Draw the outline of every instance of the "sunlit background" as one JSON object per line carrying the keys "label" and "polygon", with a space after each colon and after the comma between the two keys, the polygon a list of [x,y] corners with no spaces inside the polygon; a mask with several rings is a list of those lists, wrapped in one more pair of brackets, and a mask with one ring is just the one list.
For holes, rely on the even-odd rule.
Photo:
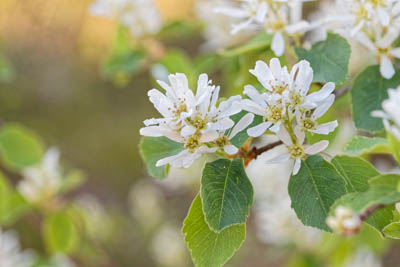
{"label": "sunlit background", "polygon": [[[68,198],[83,198],[89,210],[94,210],[95,216],[91,217],[93,236],[97,244],[95,248],[83,245],[70,257],[77,266],[88,267],[95,266],[180,267],[193,266],[181,230],[182,222],[199,187],[199,169],[201,162],[187,170],[172,170],[168,180],[158,180],[149,177],[139,154],[139,131],[144,119],[157,115],[145,94],[156,85],[148,70],[144,70],[129,78],[122,73],[111,79],[104,73],[103,66],[109,55],[118,27],[117,21],[91,16],[88,11],[90,0],[0,0],[0,118],[3,122],[18,122],[36,132],[48,147],[55,146],[60,149],[63,165],[81,169],[87,177],[84,186],[68,194]],[[365,228],[363,235],[350,239],[323,235],[300,224],[292,214],[286,215],[284,210],[290,206],[290,200],[286,197],[270,199],[269,193],[285,190],[287,181],[272,183],[265,180],[279,172],[288,177],[290,170],[282,167],[269,170],[273,174],[257,174],[257,161],[247,169],[255,175],[256,203],[247,225],[247,238],[240,250],[226,266],[232,267],[303,266],[325,266],[324,259],[329,259],[329,266],[379,266],[372,257],[382,257],[384,266],[391,267],[400,266],[400,245],[386,243],[372,230]],[[195,19],[194,0],[158,0],[157,4],[165,22],[182,21],[190,25],[177,33],[161,36],[163,48],[149,41],[155,57],[163,57],[164,47],[173,47],[193,57],[199,55],[205,40],[200,33],[202,26]],[[22,247],[41,252],[45,251],[35,216],[27,216],[13,228],[18,231]],[[227,84],[223,77],[216,72],[214,81],[218,84]],[[356,265],[351,262],[355,256],[365,260],[365,265]],[[291,230],[285,232],[286,223]],[[281,204],[284,208],[276,209]],[[349,132],[354,130],[349,126]]]}

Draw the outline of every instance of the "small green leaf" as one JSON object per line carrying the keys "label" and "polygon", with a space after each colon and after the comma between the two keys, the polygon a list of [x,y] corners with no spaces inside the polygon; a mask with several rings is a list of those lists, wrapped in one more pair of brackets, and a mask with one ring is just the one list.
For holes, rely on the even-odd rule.
{"label": "small green leaf", "polygon": [[219,234],[211,230],[206,222],[204,217],[200,195],[198,195],[193,202],[190,208],[188,215],[184,221],[184,225],[182,231],[185,235],[185,240],[191,253],[194,263],[196,267],[220,267],[226,263],[240,247],[245,239],[246,233],[246,224],[234,225],[222,230]]}
{"label": "small green leaf", "polygon": [[314,71],[314,82],[319,82],[323,83],[328,82],[333,82],[337,84],[343,83],[347,77],[349,60],[350,59],[351,49],[347,41],[342,37],[340,35],[329,33],[327,39],[324,41],[319,42],[313,45],[312,49],[308,51],[300,47],[296,47],[295,51],[300,60],[305,60],[309,61],[311,66]]}
{"label": "small green leaf", "polygon": [[394,136],[389,132],[387,132],[387,134],[390,150],[393,154],[399,165],[400,165],[400,141]]}
{"label": "small green leaf", "polygon": [[320,156],[315,155],[307,158],[302,164],[298,174],[291,177],[289,183],[288,189],[292,204],[291,205],[295,211],[298,218],[302,221],[304,225],[311,226],[327,231],[331,231],[325,222],[332,204],[339,198],[346,193],[345,183],[334,167]]}
{"label": "small green leaf", "polygon": [[50,253],[55,253],[60,252],[68,254],[78,247],[79,239],[79,235],[75,224],[72,220],[67,212],[62,212],[54,214],[45,217],[43,227],[43,233],[45,242],[47,248]]}
{"label": "small green leaf", "polygon": [[226,159],[220,159],[206,164],[203,173],[201,181],[201,196],[203,208],[206,220],[211,228],[215,231],[219,232],[229,226],[236,224],[242,224],[246,222],[250,207],[253,202],[253,188],[247,176],[244,168],[242,159],[234,159],[233,161]]}
{"label": "small green leaf", "polygon": [[383,233],[388,237],[394,239],[400,239],[400,222],[393,222],[383,228]]}
{"label": "small green leaf", "polygon": [[380,73],[379,66],[371,66],[358,75],[354,83],[353,89],[351,90],[353,111],[353,118],[355,125],[357,128],[372,132],[377,132],[383,130],[383,126],[382,119],[373,117],[371,116],[371,112],[373,111],[382,109],[381,102],[389,97],[387,91],[390,88],[396,88],[400,83],[400,72],[396,69],[396,74],[389,80],[382,77]]}
{"label": "small green leaf", "polygon": [[346,146],[344,150],[345,153],[352,156],[357,156],[365,154],[376,153],[389,153],[388,142],[385,138],[374,137],[354,136],[349,142]]}
{"label": "small green leaf", "polygon": [[367,191],[369,187],[368,180],[380,174],[370,163],[360,158],[345,156],[335,156],[331,161],[331,162],[338,172],[344,179],[346,182],[346,188],[347,192],[360,192]]}
{"label": "small green leaf", "polygon": [[0,153],[3,160],[5,164],[9,167],[13,169],[19,169],[30,166],[40,163],[44,152],[43,145],[39,138],[33,132],[26,128],[20,125],[16,124],[8,124],[0,129]]}
{"label": "small green leaf", "polygon": [[142,157],[146,164],[148,172],[152,177],[157,178],[165,178],[168,173],[168,166],[156,167],[157,161],[164,158],[175,155],[184,150],[183,145],[180,143],[175,142],[165,137],[142,137],[140,144],[140,152]]}
{"label": "small green leaf", "polygon": [[271,35],[266,33],[267,32],[262,32],[247,43],[246,44],[239,47],[226,50],[221,52],[221,55],[227,57],[237,56],[257,50],[265,49],[270,46],[272,40],[272,36]]}
{"label": "small green leaf", "polygon": [[62,184],[60,189],[60,193],[66,193],[70,191],[75,189],[80,186],[85,182],[85,177],[83,173],[81,171],[77,170],[72,170],[65,178],[64,180],[63,178]]}
{"label": "small green leaf", "polygon": [[[233,138],[231,139],[231,143],[237,147],[238,148],[239,148],[245,144],[245,143],[249,138],[249,136],[247,134],[247,129],[248,129],[257,125],[261,123],[262,121],[262,117],[260,116],[255,116],[253,121],[247,128],[240,132]],[[243,111],[241,111],[241,112],[232,116],[231,115],[231,119],[235,122],[235,125],[240,119],[248,113],[249,112]],[[226,135],[229,135],[232,129],[226,132]]]}
{"label": "small green leaf", "polygon": [[372,186],[384,186],[390,188],[390,190],[395,191],[396,191],[400,182],[400,175],[394,174],[381,174],[383,175],[379,175],[369,180],[369,184]]}

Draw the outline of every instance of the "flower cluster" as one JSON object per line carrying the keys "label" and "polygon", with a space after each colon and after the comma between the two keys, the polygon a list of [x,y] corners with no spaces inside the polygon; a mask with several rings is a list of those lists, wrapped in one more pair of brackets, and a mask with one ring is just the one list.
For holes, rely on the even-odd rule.
{"label": "flower cluster", "polygon": [[246,86],[244,92],[249,98],[242,101],[243,109],[263,117],[263,122],[247,130],[248,135],[254,137],[258,137],[269,131],[276,134],[279,139],[287,146],[287,152],[269,161],[269,163],[280,163],[291,159],[295,160],[295,165],[292,173],[296,175],[300,167],[301,161],[307,155],[316,154],[324,150],[328,146],[329,142],[325,140],[314,144],[310,146],[304,145],[306,131],[307,132],[326,135],[335,130],[338,125],[337,121],[320,124],[316,120],[324,115],[334,102],[335,97],[332,93],[335,87],[334,83],[330,82],[326,84],[318,91],[311,93],[309,91],[313,78],[313,71],[308,61],[303,60],[292,67],[290,74],[286,67],[281,67],[279,60],[276,58],[272,58],[269,67],[264,61],[258,61],[254,69],[250,71],[258,80],[264,88],[264,92],[260,93],[256,88],[250,85]]}
{"label": "flower cluster", "polygon": [[[338,0],[337,4],[344,13],[335,19],[343,23],[339,32],[345,36],[358,42],[374,53],[380,64],[381,75],[386,79],[390,79],[395,73],[394,67],[392,62],[394,58],[400,58],[400,48],[395,46],[395,42],[400,36],[400,1],[396,0]],[[336,20],[328,17],[329,22]]]}
{"label": "flower cluster", "polygon": [[19,192],[23,195],[25,199],[32,203],[40,203],[48,200],[57,195],[62,185],[62,178],[58,163],[59,161],[59,151],[54,148],[50,148],[44,156],[41,165],[25,168],[22,172],[23,180],[18,183],[17,187]]}
{"label": "flower cluster", "polygon": [[271,47],[276,56],[282,56],[285,50],[285,38],[291,36],[296,38],[313,28],[313,25],[302,19],[302,3],[310,0],[242,0],[240,5],[234,7],[228,6],[222,6],[215,8],[215,12],[227,15],[241,20],[240,23],[233,25],[231,33],[235,34],[243,30],[262,29],[273,35]]}
{"label": "flower cluster", "polygon": [[[295,65],[289,73],[286,67],[281,67],[278,58],[272,58],[269,66],[264,62],[258,61],[254,69],[250,71],[265,88],[261,94],[253,85],[247,85],[243,92],[250,98],[242,100],[241,96],[233,96],[217,105],[220,88],[213,85],[206,74],[200,75],[196,94],[189,88],[188,81],[184,74],[169,75],[170,85],[158,80],[158,83],[165,89],[166,95],[154,88],[148,92],[150,100],[163,118],[155,118],[144,121],[146,126],[140,130],[141,135],[155,137],[164,136],[176,142],[183,143],[185,149],[178,154],[159,160],[155,166],[161,166],[169,164],[175,167],[188,167],[203,154],[216,152],[232,155],[238,153],[238,148],[231,143],[232,138],[245,129],[252,123],[255,114],[263,118],[262,123],[247,129],[247,134],[252,137],[258,137],[266,133],[274,133],[287,146],[287,152],[272,160],[268,163],[277,163],[291,159],[295,160],[294,175],[300,168],[301,160],[308,155],[317,154],[326,148],[330,142],[324,140],[309,146],[304,144],[306,132],[326,135],[333,131],[338,125],[337,121],[321,124],[316,121],[333,105],[335,97],[332,93],[335,87],[334,83],[327,83],[319,91],[308,94],[313,78],[313,71],[308,62],[304,60]],[[236,123],[229,117],[243,110],[249,112]]]}
{"label": "flower cluster", "polygon": [[362,222],[359,216],[352,210],[343,206],[339,206],[335,209],[335,213],[334,216],[329,216],[327,219],[327,225],[334,230],[339,233],[346,235],[351,235],[356,233],[359,232],[360,228],[361,228]]}
{"label": "flower cluster", "polygon": [[152,0],[97,0],[90,6],[89,10],[92,15],[109,18],[117,18],[123,25],[127,26],[135,37],[140,37],[147,33],[150,34],[154,34],[158,32],[162,26],[161,17],[158,10]]}
{"label": "flower cluster", "polygon": [[[205,73],[199,76],[196,94],[189,88],[187,77],[183,74],[178,73],[174,75],[169,75],[169,80],[170,84],[160,81],[157,82],[167,91],[165,95],[156,89],[152,89],[148,93],[150,100],[163,118],[146,120],[144,122],[146,126],[140,130],[141,135],[147,136],[158,137],[164,136],[176,142],[183,143],[185,149],[176,155],[159,160],[156,165],[161,166],[168,164],[175,167],[188,167],[203,154],[218,152],[230,154],[234,154],[238,152],[238,148],[231,144],[230,140],[247,127],[253,120],[253,114],[247,114],[233,127],[235,123],[229,116],[239,113],[241,110],[241,96],[233,96],[226,100],[222,101],[218,104],[220,87],[214,86]],[[229,135],[224,134],[231,129]]]}
{"label": "flower cluster", "polygon": [[383,119],[384,125],[386,130],[399,140],[400,140],[400,86],[396,89],[388,89],[389,99],[383,101],[382,104],[383,111],[376,111],[372,112],[372,115]]}

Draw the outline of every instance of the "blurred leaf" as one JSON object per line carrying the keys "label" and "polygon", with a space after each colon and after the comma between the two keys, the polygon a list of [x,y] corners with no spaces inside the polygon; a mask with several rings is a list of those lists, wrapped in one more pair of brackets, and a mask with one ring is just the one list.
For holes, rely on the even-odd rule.
{"label": "blurred leaf", "polygon": [[223,265],[232,257],[236,250],[238,250],[245,239],[246,233],[246,228],[245,224],[235,225],[229,227],[223,230],[219,233],[213,232],[209,227],[205,220],[202,207],[202,203],[200,195],[197,195],[190,208],[188,215],[184,221],[183,232],[185,236],[185,240],[191,253],[194,263],[196,267],[219,267]]}
{"label": "blurred leaf", "polygon": [[77,170],[73,170],[63,179],[61,188],[60,189],[60,193],[65,193],[75,189],[80,186],[85,182],[85,177],[83,173],[81,171]]}
{"label": "blurred leaf", "polygon": [[347,77],[349,60],[350,59],[351,49],[346,39],[336,34],[328,33],[328,36],[326,40],[314,44],[311,50],[306,50],[300,47],[296,47],[295,51],[300,60],[308,60],[314,72],[314,77],[313,81],[322,83],[329,82],[333,82],[337,84],[343,83]]}
{"label": "blurred leaf", "polygon": [[360,192],[367,191],[369,187],[368,180],[380,174],[370,163],[360,158],[355,157],[343,156],[335,156],[331,161],[331,162],[338,172],[344,179],[346,182],[346,188],[347,192]]}
{"label": "blurred leaf", "polygon": [[157,178],[164,178],[167,176],[169,167],[167,166],[156,167],[157,161],[164,158],[175,155],[184,150],[183,144],[175,142],[165,137],[142,137],[141,141],[139,146],[141,155],[146,164],[148,172],[152,177]]}
{"label": "blurred leaf", "polygon": [[344,150],[345,153],[352,156],[357,156],[365,154],[378,153],[390,153],[388,146],[388,141],[384,138],[374,137],[354,136],[349,142],[346,146]]}
{"label": "blurred leaf", "polygon": [[46,216],[43,225],[43,232],[45,243],[47,248],[50,253],[57,253],[59,252],[67,254],[71,253],[75,249],[77,248],[79,241],[79,235],[76,226],[66,211]]}
{"label": "blurred leaf", "polygon": [[400,239],[400,222],[393,222],[383,228],[383,233],[388,237],[394,239]]}
{"label": "blurred leaf", "polygon": [[265,49],[269,47],[271,43],[272,39],[272,35],[265,33],[267,32],[262,32],[242,46],[226,50],[221,52],[221,55],[227,57],[237,56],[257,50]]}
{"label": "blurred leaf", "polygon": [[142,70],[145,65],[147,58],[147,54],[144,48],[139,47],[135,47],[132,45],[131,36],[125,27],[119,27],[113,42],[110,54],[103,67],[103,73],[106,78],[111,79],[124,85],[123,82],[128,81],[131,76]]}
{"label": "blurred leaf", "polygon": [[186,20],[183,21],[173,21],[169,23],[166,23],[161,30],[157,35],[158,40],[159,39],[168,40],[189,38],[196,34],[200,32],[201,28],[199,24],[192,21]]}
{"label": "blurred leaf", "polygon": [[291,206],[295,211],[298,218],[302,221],[304,225],[311,226],[327,231],[331,231],[325,222],[332,204],[339,198],[346,193],[345,183],[344,183],[343,179],[332,165],[320,156],[316,155],[307,158],[306,160],[302,161],[301,168],[297,175],[292,175],[290,179],[288,188],[291,201]]}
{"label": "blurred leaf", "polygon": [[390,150],[393,154],[393,155],[397,161],[400,166],[400,141],[389,132],[387,134]]}
{"label": "blurred leaf", "polygon": [[213,231],[219,232],[232,225],[245,223],[250,211],[250,207],[253,202],[254,195],[252,185],[246,174],[243,163],[243,159],[236,159],[232,160],[224,159],[220,159],[206,164],[203,170],[201,182],[201,197],[205,218],[208,224]]}
{"label": "blurred leaf", "polygon": [[400,71],[396,69],[396,74],[389,80],[382,77],[380,73],[379,66],[371,66],[358,75],[354,83],[353,89],[351,90],[353,111],[353,118],[355,125],[357,128],[372,132],[377,132],[383,130],[383,126],[382,119],[373,117],[371,116],[371,112],[373,111],[382,109],[381,102],[389,97],[387,91],[390,88],[396,88],[400,83]]}
{"label": "blurred leaf", "polygon": [[[230,142],[238,148],[239,148],[245,144],[245,142],[250,138],[247,134],[247,129],[248,129],[257,125],[261,123],[262,121],[262,117],[260,116],[255,116],[253,122],[245,129],[237,134]],[[241,111],[241,112],[230,117],[235,123],[236,124],[238,123],[240,119],[248,113],[247,111]],[[225,135],[229,135],[232,129],[227,131]]]}
{"label": "blurred leaf", "polygon": [[43,155],[44,151],[43,145],[41,141],[33,132],[26,128],[20,125],[16,124],[7,124],[0,129],[0,152],[2,159],[7,166],[14,169],[19,169],[30,166],[40,163]]}
{"label": "blurred leaf", "polygon": [[6,82],[8,83],[15,79],[16,73],[15,69],[11,62],[6,58],[0,55],[0,82]]}
{"label": "blurred leaf", "polygon": [[163,65],[167,70],[171,74],[179,73],[183,73],[187,76],[189,83],[190,88],[195,89],[194,86],[196,83],[198,74],[192,62],[190,57],[181,50],[169,50],[163,58],[159,63]]}

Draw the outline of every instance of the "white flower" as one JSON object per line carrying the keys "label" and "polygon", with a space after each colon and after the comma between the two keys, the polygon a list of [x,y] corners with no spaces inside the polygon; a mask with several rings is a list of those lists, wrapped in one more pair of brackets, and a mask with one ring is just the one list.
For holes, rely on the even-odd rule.
{"label": "white flower", "polygon": [[225,137],[225,132],[234,126],[234,121],[229,117],[235,114],[239,113],[242,109],[240,102],[241,96],[233,96],[217,105],[220,88],[212,85],[205,73],[199,76],[197,91],[195,96],[189,87],[186,76],[182,74],[169,75],[171,86],[159,80],[159,84],[167,91],[165,95],[155,89],[149,91],[150,100],[156,108],[164,117],[159,119],[151,119],[144,122],[146,126],[140,130],[141,135],[157,137],[164,136],[177,142],[184,143],[184,150],[178,154],[159,160],[155,165],[160,166],[168,164],[175,167],[188,167],[203,154],[208,153],[213,153],[220,149],[224,150],[227,153],[236,153],[234,147],[230,145],[229,139],[233,138],[238,132],[236,129],[248,126],[248,121],[252,122],[252,115],[245,116],[237,125],[229,136]]}
{"label": "white flower", "polygon": [[161,17],[157,9],[152,0],[95,0],[93,4],[89,7],[89,11],[92,15],[110,18],[116,18],[120,20],[123,25],[127,26],[135,37],[140,37],[146,33],[153,34],[157,33],[162,26]]}
{"label": "white flower", "polygon": [[329,216],[326,221],[328,226],[337,232],[342,233],[340,234],[351,235],[356,233],[360,230],[362,223],[362,222],[359,216],[352,210],[346,207],[342,206],[338,206],[335,210],[334,216]]}
{"label": "white flower", "polygon": [[48,200],[56,195],[59,191],[62,185],[62,178],[58,163],[59,159],[59,152],[56,148],[52,148],[47,151],[42,160],[42,165],[25,168],[22,172],[23,180],[18,183],[17,187],[18,191],[24,196],[24,198],[33,203],[37,203]]}
{"label": "white flower", "polygon": [[264,22],[266,15],[268,11],[268,6],[266,2],[258,0],[241,0],[242,4],[238,7],[225,6],[219,7],[214,9],[214,12],[224,14],[236,18],[244,20],[238,24],[233,26],[231,33],[235,34],[242,30],[243,30],[258,24],[258,25]]}
{"label": "white flower", "polygon": [[290,36],[298,34],[303,34],[312,29],[313,25],[302,19],[302,3],[308,0],[275,0],[271,1],[253,0],[242,0],[243,3],[240,7],[234,8],[228,6],[216,8],[215,11],[235,18],[240,18],[244,20],[243,22],[233,26],[232,34],[235,34],[241,31],[252,29],[255,27],[260,28],[273,35],[271,47],[276,56],[283,56],[285,49],[285,36]]}
{"label": "white flower", "polygon": [[75,263],[65,255],[60,253],[56,253],[58,254],[53,255],[50,260],[50,264],[55,267],[76,267]]}
{"label": "white flower", "polygon": [[382,104],[383,111],[376,111],[372,112],[372,115],[383,119],[384,125],[386,130],[399,140],[400,140],[400,86],[396,89],[388,89],[389,98],[383,101]]}
{"label": "white flower", "polygon": [[393,58],[400,58],[400,47],[393,48],[392,46],[394,42],[400,35],[400,28],[393,26],[391,26],[384,30],[381,26],[377,25],[372,27],[373,41],[369,35],[368,35],[363,32],[359,32],[355,37],[360,43],[372,51],[376,55],[378,56],[380,65],[380,70],[381,74],[384,78],[388,79],[392,78],[395,73],[392,61]]}
{"label": "white flower", "polygon": [[327,140],[320,141],[312,145],[304,145],[305,133],[300,130],[299,127],[295,127],[294,132],[292,135],[284,128],[286,127],[280,127],[277,137],[284,143],[287,149],[284,153],[266,162],[269,164],[273,164],[282,163],[291,160],[295,160],[293,171],[293,175],[296,175],[300,169],[301,165],[301,160],[305,158],[308,155],[312,155],[320,153],[328,147],[329,143]]}
{"label": "white flower", "polygon": [[0,228],[0,267],[28,267],[32,266],[35,257],[31,251],[21,251],[20,245],[17,236],[15,232],[10,230],[4,233]]}
{"label": "white flower", "polygon": [[342,266],[347,267],[382,267],[382,263],[380,259],[374,254],[374,252],[369,249],[365,248],[361,248],[356,251],[355,254],[350,257],[350,259],[346,260],[345,264]]}

